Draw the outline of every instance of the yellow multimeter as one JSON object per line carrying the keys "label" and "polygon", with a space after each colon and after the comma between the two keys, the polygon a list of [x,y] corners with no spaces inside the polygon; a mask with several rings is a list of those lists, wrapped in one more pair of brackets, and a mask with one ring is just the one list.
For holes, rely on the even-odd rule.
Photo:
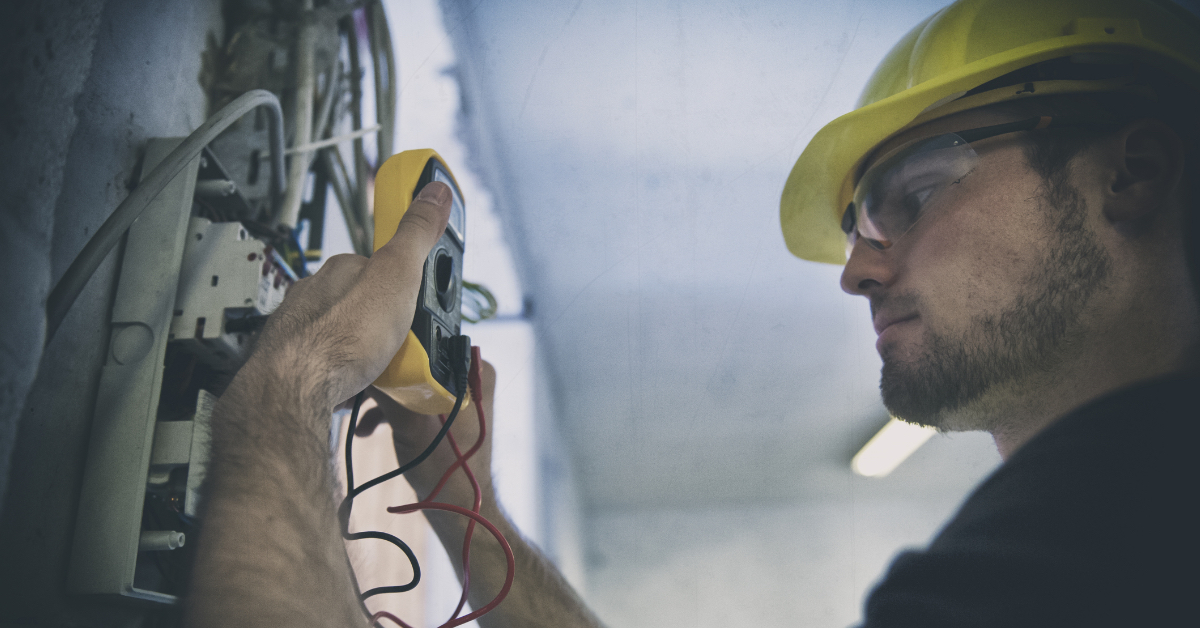
{"label": "yellow multimeter", "polygon": [[387,159],[376,174],[374,194],[374,251],[390,240],[409,205],[424,186],[433,181],[444,182],[452,192],[452,207],[448,225],[426,260],[412,326],[403,345],[374,385],[394,398],[408,409],[425,414],[445,414],[450,412],[460,392],[453,361],[455,352],[451,339],[459,335],[461,326],[462,263],[465,244],[465,205],[455,178],[440,156],[433,149],[416,149],[402,152]]}

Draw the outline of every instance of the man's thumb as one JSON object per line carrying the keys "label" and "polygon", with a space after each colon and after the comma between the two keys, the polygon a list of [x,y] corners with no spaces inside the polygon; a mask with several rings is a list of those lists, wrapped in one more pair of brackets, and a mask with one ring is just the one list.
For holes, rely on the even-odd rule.
{"label": "man's thumb", "polygon": [[430,249],[446,228],[452,204],[452,192],[448,185],[437,180],[424,186],[415,198],[401,220],[397,229],[397,236],[407,228],[411,228],[430,238],[426,250]]}
{"label": "man's thumb", "polygon": [[396,230],[389,241],[378,250],[374,255],[398,256],[394,259],[424,259],[445,230],[449,218],[452,197],[450,189],[445,183],[435,181],[426,185],[414,199],[400,220]]}

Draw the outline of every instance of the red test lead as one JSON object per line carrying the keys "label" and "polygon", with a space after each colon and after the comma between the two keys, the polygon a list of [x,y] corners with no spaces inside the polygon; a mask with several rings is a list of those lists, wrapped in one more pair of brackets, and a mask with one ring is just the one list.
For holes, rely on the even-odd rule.
{"label": "red test lead", "polygon": [[[462,554],[463,576],[463,590],[453,616],[439,628],[452,628],[477,619],[496,607],[510,591],[515,575],[515,559],[510,546],[498,529],[480,514],[482,498],[481,488],[467,461],[483,446],[487,432],[485,412],[482,403],[481,355],[478,347],[471,347],[471,363],[468,376],[470,395],[475,406],[479,425],[479,433],[475,443],[464,455],[451,433],[445,434],[457,459],[443,475],[433,490],[425,499],[412,504],[386,508],[390,513],[403,514],[424,510],[441,510],[456,513],[471,518],[464,536]],[[470,545],[476,522],[488,529],[500,544],[505,553],[508,567],[504,584],[495,598],[479,609],[464,616],[458,617],[467,602],[470,583]],[[469,510],[455,505],[433,501],[454,473],[461,467],[472,487],[474,495],[473,508]],[[412,628],[396,616],[381,610],[372,617],[373,622],[385,617],[405,628]],[[442,416],[443,424],[447,417]]]}

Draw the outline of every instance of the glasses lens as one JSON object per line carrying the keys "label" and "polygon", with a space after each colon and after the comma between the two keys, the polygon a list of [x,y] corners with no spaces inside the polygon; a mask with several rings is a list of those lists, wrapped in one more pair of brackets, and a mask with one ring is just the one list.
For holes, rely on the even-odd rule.
{"label": "glasses lens", "polygon": [[867,170],[856,187],[854,199],[854,220],[857,232],[867,244],[877,249],[886,249],[911,229],[914,224],[946,197],[945,192],[973,169],[978,161],[978,156],[966,141],[954,134],[946,134],[923,140],[902,148]]}

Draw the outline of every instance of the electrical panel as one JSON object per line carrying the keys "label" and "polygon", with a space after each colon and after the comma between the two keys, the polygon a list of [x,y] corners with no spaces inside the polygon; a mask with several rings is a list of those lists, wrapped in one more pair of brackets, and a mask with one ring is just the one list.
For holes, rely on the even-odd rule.
{"label": "electrical panel", "polygon": [[[251,219],[260,212],[246,199],[212,152],[206,150],[182,170],[134,223],[126,236],[110,327],[110,339],[93,420],[68,575],[68,588],[72,593],[109,595],[168,604],[176,601],[190,567],[201,483],[207,466],[210,433],[209,421],[218,396],[245,359],[263,322],[298,278],[278,249],[278,234]],[[142,172],[149,172],[181,140],[162,139],[149,142]]]}
{"label": "electrical panel", "polygon": [[[336,3],[305,11],[294,2],[234,2],[225,3],[227,36],[219,55],[205,61],[212,79],[205,91],[214,110],[252,90],[268,89],[289,103],[291,150],[271,146],[280,136],[269,111],[261,107],[238,119],[205,147],[138,216],[117,252],[119,267],[107,349],[91,426],[67,578],[69,592],[169,604],[182,594],[198,524],[199,487],[207,465],[211,416],[216,400],[248,355],[264,322],[305,270],[306,260],[321,257],[326,198],[335,200],[348,227],[355,252],[371,253],[370,189],[377,160],[391,154],[397,84],[387,23],[381,3]],[[139,170],[149,174],[182,140],[160,139],[149,142]],[[363,103],[363,77],[374,78],[374,103]]]}

